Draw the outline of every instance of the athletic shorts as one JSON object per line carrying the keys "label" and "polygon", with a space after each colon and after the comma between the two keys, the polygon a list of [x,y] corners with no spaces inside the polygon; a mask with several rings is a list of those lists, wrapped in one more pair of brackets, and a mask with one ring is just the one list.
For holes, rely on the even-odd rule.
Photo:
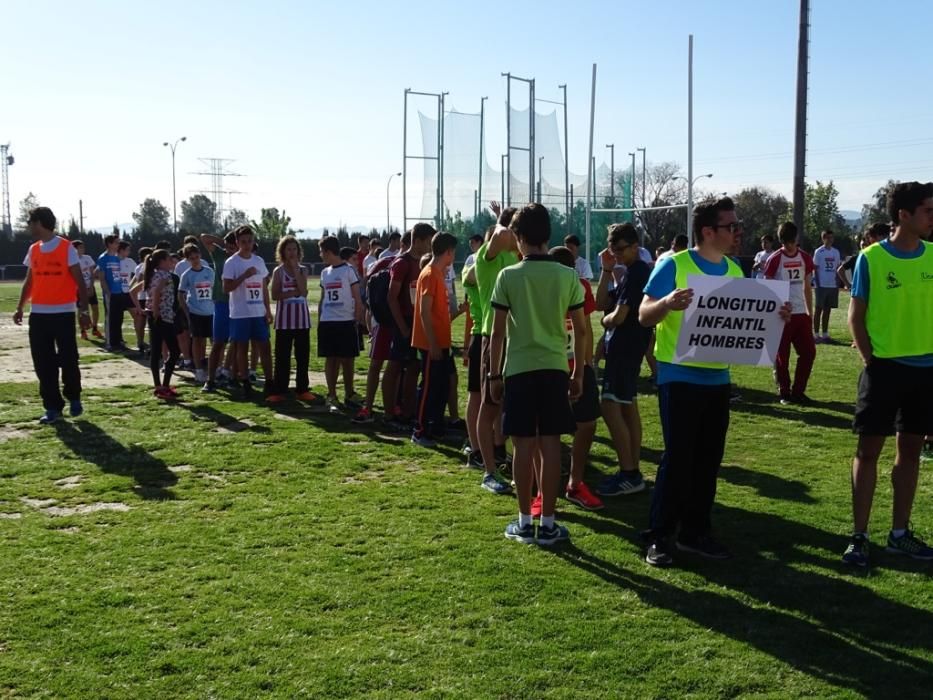
{"label": "athletic shorts", "polygon": [[505,435],[515,437],[554,436],[576,432],[576,425],[568,396],[569,376],[566,371],[556,370],[536,370],[505,377],[503,408],[503,431]]}
{"label": "athletic shorts", "polygon": [[213,331],[213,315],[209,316],[192,313],[190,315],[190,329],[192,337],[201,338],[211,338]]}
{"label": "athletic shorts", "polygon": [[390,360],[398,362],[407,363],[419,361],[417,350],[411,346],[411,338],[408,336],[404,336],[394,327],[390,353]]}
{"label": "athletic shorts", "polygon": [[352,321],[322,321],[317,324],[317,357],[356,358],[360,351],[357,323]]}
{"label": "athletic shorts", "polygon": [[[98,306],[98,299],[95,290],[92,289],[87,291],[87,302],[89,306]],[[80,301],[80,297],[78,297],[78,301]]]}
{"label": "athletic shorts", "polygon": [[838,308],[839,298],[839,291],[837,287],[829,288],[816,287],[815,290],[815,308],[826,308],[833,309]]}
{"label": "athletic shorts", "polygon": [[923,436],[933,434],[933,367],[913,367],[888,359],[873,358],[869,365],[862,370],[858,383],[858,393],[853,424],[854,432],[861,435],[888,436],[900,433]]}
{"label": "athletic shorts", "polygon": [[214,343],[220,343],[225,342],[229,339],[230,333],[229,302],[218,302],[214,302],[214,310],[212,328],[212,339]]}
{"label": "athletic shorts", "polygon": [[394,327],[386,324],[375,324],[374,329],[373,336],[370,343],[370,358],[375,361],[385,361],[390,359],[392,343],[394,332]]}
{"label": "athletic shorts", "polygon": [[176,334],[180,334],[189,330],[189,325],[187,315],[180,311],[175,315],[174,326]]}
{"label": "athletic shorts", "polygon": [[480,392],[482,384],[481,376],[482,352],[482,335],[472,335],[468,351],[468,392]]}
{"label": "athletic shorts", "polygon": [[247,342],[252,340],[261,341],[268,341],[270,337],[269,327],[263,315],[258,317],[242,318],[229,320],[229,339],[234,342]]}
{"label": "athletic shorts", "polygon": [[[480,380],[482,403],[486,405],[498,405],[491,399],[490,388],[490,382],[487,378],[489,374],[498,374],[502,372],[502,367],[496,368],[495,372],[491,367],[491,345],[489,336],[482,336],[481,347]],[[504,362],[504,352],[503,354],[503,364]]]}
{"label": "athletic shorts", "polygon": [[576,423],[587,423],[596,421],[600,417],[601,413],[599,402],[599,393],[595,371],[593,367],[586,365],[583,371],[583,391],[579,400],[572,404],[573,417]]}
{"label": "athletic shorts", "polygon": [[629,405],[637,401],[637,384],[640,373],[641,360],[636,364],[630,360],[616,359],[608,355],[603,375],[601,400]]}

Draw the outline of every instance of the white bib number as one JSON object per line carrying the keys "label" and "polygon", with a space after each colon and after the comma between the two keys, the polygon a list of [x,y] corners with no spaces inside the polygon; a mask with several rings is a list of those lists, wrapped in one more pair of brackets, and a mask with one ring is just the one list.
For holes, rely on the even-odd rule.
{"label": "white bib number", "polygon": [[258,282],[247,282],[246,286],[247,296],[247,303],[254,304],[262,303],[262,284]]}
{"label": "white bib number", "polygon": [[212,300],[212,285],[208,284],[200,284],[195,286],[195,296],[198,301],[208,301]]}

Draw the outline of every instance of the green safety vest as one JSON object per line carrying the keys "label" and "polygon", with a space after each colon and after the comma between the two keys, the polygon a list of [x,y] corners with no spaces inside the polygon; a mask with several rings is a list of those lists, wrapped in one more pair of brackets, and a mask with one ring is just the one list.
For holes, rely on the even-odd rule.
{"label": "green safety vest", "polygon": [[919,257],[907,259],[895,257],[877,242],[862,251],[868,265],[870,286],[866,317],[866,325],[874,355],[881,358],[895,358],[933,354],[933,244],[921,241],[925,251]]}
{"label": "green safety vest", "polygon": [[[656,337],[655,356],[658,361],[672,364],[683,319],[683,311],[669,311],[656,328]],[[670,256],[675,263],[675,289],[683,289],[688,288],[688,276],[693,275],[701,275],[705,274],[693,260],[688,249]],[[724,363],[680,362],[679,365],[701,368],[714,369],[728,369],[728,365]],[[725,276],[738,277],[744,277],[743,270],[729,258],[725,256],[728,266]]]}

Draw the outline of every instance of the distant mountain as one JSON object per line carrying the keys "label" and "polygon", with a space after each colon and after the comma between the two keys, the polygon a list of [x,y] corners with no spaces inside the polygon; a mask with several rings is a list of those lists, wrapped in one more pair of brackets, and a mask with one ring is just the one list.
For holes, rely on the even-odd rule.
{"label": "distant mountain", "polygon": [[861,212],[853,210],[840,210],[840,214],[845,220],[848,226],[853,228],[857,228],[861,225],[862,219]]}

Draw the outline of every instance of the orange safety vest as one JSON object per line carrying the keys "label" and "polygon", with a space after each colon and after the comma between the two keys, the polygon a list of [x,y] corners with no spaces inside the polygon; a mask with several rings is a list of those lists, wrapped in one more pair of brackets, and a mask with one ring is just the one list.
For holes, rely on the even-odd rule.
{"label": "orange safety vest", "polygon": [[33,304],[48,305],[64,305],[74,303],[77,298],[77,285],[68,265],[69,241],[58,236],[59,242],[56,248],[50,253],[41,252],[41,242],[34,243],[30,248],[30,266],[32,273],[32,280],[31,299]]}

